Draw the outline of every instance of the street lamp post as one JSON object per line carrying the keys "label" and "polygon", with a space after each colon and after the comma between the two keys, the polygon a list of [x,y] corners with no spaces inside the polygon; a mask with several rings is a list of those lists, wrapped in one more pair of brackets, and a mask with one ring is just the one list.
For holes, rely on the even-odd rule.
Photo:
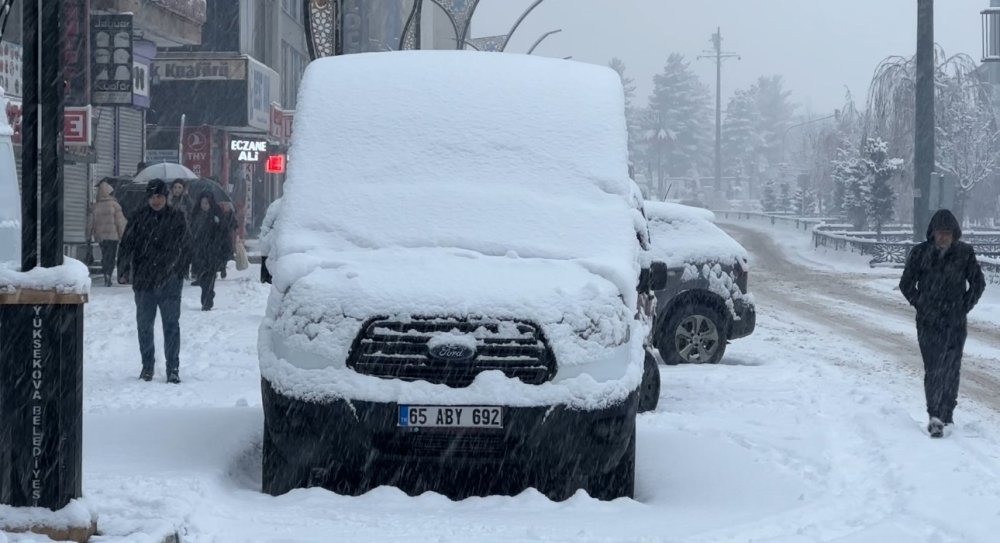
{"label": "street lamp post", "polygon": [[931,179],[935,166],[935,141],[934,20],[934,0],[918,0],[915,102],[916,108],[915,124],[913,210],[913,241],[920,242],[926,237],[924,231],[929,219],[930,211],[928,207]]}
{"label": "street lamp post", "polygon": [[562,29],[557,29],[545,33],[537,39],[527,52],[528,55],[532,54],[537,47],[547,38],[552,35],[562,32]]}
{"label": "street lamp post", "polygon": [[840,111],[836,109],[833,114],[792,125],[786,128],[783,134],[781,152],[781,160],[785,162],[786,152],[786,146],[787,138],[791,130],[826,120],[833,119],[839,119],[840,115]]}

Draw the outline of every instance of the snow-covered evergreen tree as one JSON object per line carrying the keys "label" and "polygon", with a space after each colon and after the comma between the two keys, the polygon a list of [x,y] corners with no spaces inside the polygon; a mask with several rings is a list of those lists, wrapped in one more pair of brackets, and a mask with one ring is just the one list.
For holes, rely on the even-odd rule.
{"label": "snow-covered evergreen tree", "polygon": [[769,181],[764,185],[762,193],[761,205],[763,212],[773,212],[778,211],[778,199],[777,190],[774,181]]}
{"label": "snow-covered evergreen tree", "polygon": [[786,161],[786,157],[781,156],[785,132],[792,123],[795,107],[790,101],[790,91],[785,90],[783,78],[778,75],[767,77],[760,77],[751,90],[755,101],[757,113],[757,125],[754,131],[760,143],[758,151],[759,156],[767,162],[767,166],[773,168]]}
{"label": "snow-covered evergreen tree", "polygon": [[792,209],[797,216],[804,217],[815,215],[817,200],[815,190],[804,186],[799,186],[796,190],[792,197]]}
{"label": "snow-covered evergreen tree", "polygon": [[861,168],[860,157],[856,149],[851,142],[845,140],[838,149],[832,173],[835,187],[834,198],[838,209],[855,228],[860,229],[865,225],[867,215],[864,203],[864,194],[862,188],[862,180],[864,176]]}
{"label": "snow-covered evergreen tree", "polygon": [[888,143],[880,138],[867,138],[861,159],[861,166],[864,176],[861,184],[865,210],[869,224],[875,227],[877,235],[880,239],[883,225],[889,222],[894,216],[894,208],[896,200],[896,193],[892,185],[892,179],[903,168],[903,161],[899,159],[890,159],[888,152]]}
{"label": "snow-covered evergreen tree", "polygon": [[789,212],[793,211],[792,196],[792,192],[789,183],[784,182],[779,185],[778,207],[781,212]]}
{"label": "snow-covered evergreen tree", "polygon": [[739,177],[749,177],[757,174],[757,153],[763,144],[757,136],[756,128],[759,124],[758,115],[754,96],[749,89],[738,89],[728,103],[723,124],[722,140],[724,168],[725,175]]}
{"label": "snow-covered evergreen tree", "polygon": [[669,177],[696,176],[711,169],[712,126],[710,102],[712,94],[692,70],[681,54],[671,54],[662,72],[654,77],[654,90],[650,100],[650,114],[643,132],[651,138],[655,151]]}

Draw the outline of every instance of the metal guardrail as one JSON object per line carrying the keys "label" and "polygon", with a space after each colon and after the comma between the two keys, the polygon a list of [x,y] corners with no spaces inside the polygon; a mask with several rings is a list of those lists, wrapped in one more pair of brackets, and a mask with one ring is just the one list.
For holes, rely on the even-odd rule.
{"label": "metal guardrail", "polygon": [[718,216],[722,216],[727,219],[734,218],[741,220],[762,220],[770,222],[771,225],[783,224],[807,231],[832,219],[816,218],[803,218],[790,215],[773,214],[757,212],[739,211],[712,211]]}
{"label": "metal guardrail", "polygon": [[[716,215],[727,219],[750,220],[760,220],[768,222],[774,226],[780,225],[793,226],[797,229],[811,231],[814,249],[821,247],[838,251],[850,252],[869,257],[869,266],[874,267],[882,266],[903,267],[910,250],[913,246],[911,226],[898,224],[887,225],[880,239],[874,231],[850,231],[851,225],[834,223],[836,219],[814,218],[803,218],[785,215],[740,211],[715,211]],[[1000,232],[992,231],[969,231],[963,233],[962,239],[972,244],[976,249],[978,259],[989,283],[1000,284]]]}

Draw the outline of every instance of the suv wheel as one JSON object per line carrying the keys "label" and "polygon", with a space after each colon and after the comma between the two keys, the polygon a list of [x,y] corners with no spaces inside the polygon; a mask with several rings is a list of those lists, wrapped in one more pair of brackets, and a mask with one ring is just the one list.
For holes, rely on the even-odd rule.
{"label": "suv wheel", "polygon": [[679,307],[667,321],[667,325],[661,336],[658,346],[660,353],[666,364],[673,365],[684,363],[708,363],[713,364],[719,362],[724,355],[727,339],[723,321],[718,312],[706,305],[695,304]]}
{"label": "suv wheel", "polygon": [[652,352],[647,348],[645,353],[644,370],[643,378],[640,388],[639,395],[638,412],[642,413],[655,410],[658,404],[660,394],[661,382],[658,364],[656,359]]}

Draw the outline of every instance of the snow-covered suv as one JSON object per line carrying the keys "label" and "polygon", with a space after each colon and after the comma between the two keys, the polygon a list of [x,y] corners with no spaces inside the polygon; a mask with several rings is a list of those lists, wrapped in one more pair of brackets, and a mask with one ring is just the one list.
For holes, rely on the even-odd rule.
{"label": "snow-covered suv", "polygon": [[633,493],[636,442],[635,421],[640,391],[658,395],[658,373],[643,353],[649,326],[640,299],[648,290],[648,273],[642,272],[648,225],[631,199],[622,88],[614,71],[586,64],[518,55],[426,51],[352,55],[318,60],[309,65],[302,81],[285,193],[263,246],[273,287],[258,339],[264,408],[263,491],[276,495],[300,486],[321,486],[352,495],[386,483],[416,494],[429,489],[454,497],[492,493],[512,494],[533,486],[554,499],[564,499],[580,488],[604,500]]}
{"label": "snow-covered suv", "polygon": [[651,257],[651,286],[656,295],[656,308],[651,340],[667,364],[690,363],[715,363],[722,359],[728,341],[750,335],[755,328],[756,314],[753,298],[748,292],[748,254],[742,246],[714,224],[714,214],[708,210],[671,203],[647,201],[644,205],[650,231]]}

